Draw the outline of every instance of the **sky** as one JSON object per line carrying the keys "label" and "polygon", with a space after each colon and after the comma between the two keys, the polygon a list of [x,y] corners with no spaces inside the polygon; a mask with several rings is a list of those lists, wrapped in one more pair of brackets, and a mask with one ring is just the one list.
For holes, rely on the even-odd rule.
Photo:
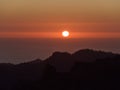
{"label": "sky", "polygon": [[[73,52],[76,50],[84,48],[90,48],[103,50],[110,51],[118,53],[120,53],[120,42],[119,44],[120,38],[120,1],[118,0],[0,0],[0,62],[19,62],[22,60],[23,63],[27,58],[27,60],[31,60],[38,57],[42,58],[46,58],[48,56],[53,52],[57,50],[60,51],[64,51]],[[66,30],[70,32],[70,36],[66,39],[67,38],[63,38],[61,34],[63,30]]]}
{"label": "sky", "polygon": [[[103,32],[101,33],[108,32],[106,33],[107,35],[105,36],[111,37],[115,37],[116,33],[120,33],[120,7],[120,1],[118,0],[28,0],[0,0],[0,33],[1,33],[0,37],[15,37],[20,36],[25,38],[25,36],[30,38],[29,32],[30,34],[31,32],[32,36],[36,36],[40,38],[40,34],[41,38],[45,38],[49,38],[53,35],[54,36],[62,31],[67,29],[68,30],[75,35],[74,33],[76,32],[80,34],[79,36],[84,32],[88,32],[96,34],[96,32]],[[97,37],[102,37],[101,34],[98,33]],[[41,35],[42,33],[46,33],[45,37]],[[55,32],[53,34],[49,35],[47,35],[51,32]],[[40,33],[37,35],[32,32],[35,32]],[[14,33],[11,36],[11,32],[16,32]],[[89,38],[86,35],[85,36],[85,38]],[[114,32],[112,36],[111,32]],[[21,32],[22,34],[18,33]],[[59,36],[60,38],[60,33]],[[51,37],[54,38],[56,37]]]}

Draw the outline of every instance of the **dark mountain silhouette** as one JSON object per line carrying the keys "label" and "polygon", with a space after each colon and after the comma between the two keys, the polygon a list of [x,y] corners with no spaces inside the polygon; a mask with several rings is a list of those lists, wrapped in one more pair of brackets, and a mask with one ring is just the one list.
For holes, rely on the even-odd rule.
{"label": "dark mountain silhouette", "polygon": [[59,52],[55,52],[54,54],[53,52],[53,55],[49,57],[49,58],[45,60],[45,62],[55,67],[58,72],[65,72],[69,71],[72,66],[73,66],[74,62],[72,59],[72,55],[68,53],[64,52],[63,53]]}
{"label": "dark mountain silhouette", "polygon": [[110,52],[99,51],[95,51],[91,49],[82,49],[84,50],[80,50],[76,52],[73,54],[72,55],[74,59],[74,60],[80,62],[78,61],[83,62],[92,62],[97,60],[98,59],[103,59],[109,57],[110,58],[115,56],[118,54],[114,54]]}
{"label": "dark mountain silhouette", "polygon": [[30,62],[23,63],[15,65],[13,64],[6,63],[0,64],[0,90],[41,90],[39,89],[46,90],[50,89],[57,90],[102,90],[100,89],[105,90],[103,89],[110,90],[118,90],[120,89],[118,81],[119,83],[120,81],[120,55],[118,54],[110,53],[112,52],[97,51],[90,49],[82,49],[84,50],[80,50],[72,54],[65,52],[56,52],[54,53],[49,57],[45,60],[43,60],[37,59]]}
{"label": "dark mountain silhouette", "polygon": [[58,52],[52,53],[54,54],[47,59],[45,61],[51,65],[55,67],[58,72],[65,72],[70,71],[71,67],[77,62],[94,62],[99,59],[109,58],[107,57],[111,58],[117,55],[118,54],[114,54],[110,52],[96,51],[95,51],[91,49],[82,49],[84,50],[80,50],[72,54],[66,53],[68,52],[62,52],[64,53],[60,52]]}

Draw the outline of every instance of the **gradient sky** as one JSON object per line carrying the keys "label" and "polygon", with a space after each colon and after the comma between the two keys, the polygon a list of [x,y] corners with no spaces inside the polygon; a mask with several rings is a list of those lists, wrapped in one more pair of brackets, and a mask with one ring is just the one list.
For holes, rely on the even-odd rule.
{"label": "gradient sky", "polygon": [[[119,6],[120,2],[119,0],[0,0],[0,37],[18,37],[16,36],[25,38],[25,36],[28,37],[35,37],[33,36],[44,38],[51,38],[49,37],[55,38],[56,34],[60,36],[61,30],[62,32],[65,28],[66,29],[70,31],[72,36],[70,37],[75,38],[73,37],[77,35],[74,33],[81,34],[76,36],[80,37],[83,32],[84,38],[89,38],[92,37],[91,33],[94,34],[93,36],[102,37],[102,33],[104,33],[103,37],[116,37],[116,36],[120,38],[118,34],[119,33],[120,33],[120,4]],[[89,37],[86,37],[89,32],[91,32],[90,33]],[[40,33],[36,35],[35,32]],[[112,34],[110,33],[115,32]],[[86,35],[84,35],[85,34],[86,31]],[[45,35],[42,34],[44,33]]]}
{"label": "gradient sky", "polygon": [[[16,63],[28,61],[33,60],[37,58],[40,58],[44,59],[51,55],[53,51],[65,51],[73,53],[75,51],[85,48],[89,48],[107,51],[111,51],[116,53],[120,53],[120,0],[0,0],[0,62],[7,62]],[[61,34],[63,30],[67,30],[71,33],[70,34],[69,38],[63,38]]]}

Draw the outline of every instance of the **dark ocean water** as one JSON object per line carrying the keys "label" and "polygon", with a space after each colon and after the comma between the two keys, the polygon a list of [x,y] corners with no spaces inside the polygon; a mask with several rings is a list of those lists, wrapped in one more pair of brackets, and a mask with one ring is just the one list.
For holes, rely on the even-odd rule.
{"label": "dark ocean water", "polygon": [[110,39],[112,38],[104,39],[88,39],[90,38],[82,39],[38,39],[40,38],[34,39],[9,39],[5,38],[7,39],[0,39],[0,63],[18,63],[30,61],[35,59],[40,58],[43,60],[50,56],[53,52],[57,51],[68,52],[72,53],[80,49],[84,49],[87,48],[99,50],[110,51],[116,53],[120,53],[120,39]]}

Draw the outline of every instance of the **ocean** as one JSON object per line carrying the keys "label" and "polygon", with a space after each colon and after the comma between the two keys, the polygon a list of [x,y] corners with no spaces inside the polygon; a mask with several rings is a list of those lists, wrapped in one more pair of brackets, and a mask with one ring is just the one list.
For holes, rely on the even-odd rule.
{"label": "ocean", "polygon": [[0,63],[12,63],[16,64],[26,62],[28,62],[39,58],[40,59],[44,60],[50,56],[51,56],[53,52],[57,51],[73,53],[78,50],[83,49],[89,48],[92,49],[105,51],[109,52],[120,53],[120,39],[114,38],[104,38],[100,39],[91,38],[69,39],[56,39],[50,38],[52,39],[32,38],[1,38],[0,41]]}

